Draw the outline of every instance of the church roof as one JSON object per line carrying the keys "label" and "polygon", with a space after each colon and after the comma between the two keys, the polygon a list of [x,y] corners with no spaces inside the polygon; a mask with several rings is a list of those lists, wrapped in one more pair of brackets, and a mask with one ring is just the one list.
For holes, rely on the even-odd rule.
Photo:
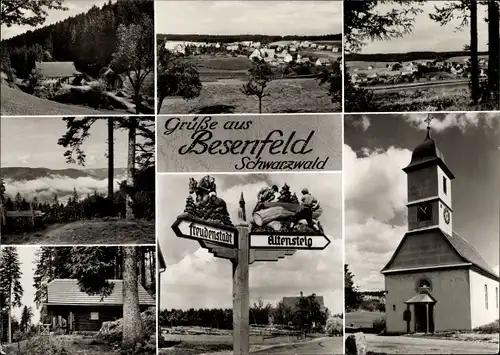
{"label": "church roof", "polygon": [[470,244],[463,238],[457,233],[453,232],[451,236],[447,233],[443,233],[453,247],[456,251],[462,258],[476,266],[489,274],[498,278],[498,276],[494,270],[492,269],[481,255],[477,249]]}
{"label": "church roof", "polygon": [[[450,235],[444,232],[438,227],[434,228],[440,232],[440,233],[451,246],[458,255],[462,258],[464,262],[471,264],[486,273],[494,279],[499,281],[499,275],[492,269],[481,255],[479,251],[458,234],[454,232]],[[392,271],[390,268],[398,253],[408,236],[416,233],[408,232],[404,236],[390,260],[381,271],[383,273]]]}
{"label": "church roof", "polygon": [[406,304],[425,303],[436,303],[436,301],[432,296],[425,292],[424,293],[420,293],[414,296],[410,299],[409,300],[404,302]]}
{"label": "church roof", "polygon": [[434,140],[430,137],[429,128],[428,130],[426,139],[413,150],[412,157],[411,161],[409,165],[403,169],[406,173],[428,166],[436,164],[440,166],[451,179],[455,178],[449,169],[446,164],[444,160],[444,156],[438,148]]}

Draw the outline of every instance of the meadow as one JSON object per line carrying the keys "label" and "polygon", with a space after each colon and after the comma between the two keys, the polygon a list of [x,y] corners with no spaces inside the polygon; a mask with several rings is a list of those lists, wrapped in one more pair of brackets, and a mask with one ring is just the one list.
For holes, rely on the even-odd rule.
{"label": "meadow", "polygon": [[[259,113],[258,99],[254,96],[250,97],[246,96],[241,90],[243,86],[249,80],[249,70],[252,66],[252,62],[246,56],[218,55],[201,55],[188,57],[187,60],[197,67],[203,87],[200,96],[192,100],[187,101],[179,97],[168,97],[164,100],[160,113],[193,114],[243,113]],[[332,103],[331,99],[328,95],[327,86],[320,86],[318,81],[313,77],[302,77],[300,78],[279,78],[269,82],[266,91],[270,96],[264,98],[262,104],[262,113],[294,113],[337,112],[341,111],[341,102]],[[336,59],[340,54],[330,52],[326,53],[316,52],[318,57],[324,58],[328,57]]]}

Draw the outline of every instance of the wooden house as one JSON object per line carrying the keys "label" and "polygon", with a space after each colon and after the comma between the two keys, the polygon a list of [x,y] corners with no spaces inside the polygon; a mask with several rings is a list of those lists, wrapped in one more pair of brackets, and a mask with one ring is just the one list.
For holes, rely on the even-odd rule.
{"label": "wooden house", "polygon": [[[99,331],[103,322],[116,320],[123,317],[123,280],[108,280],[114,284],[112,294],[103,298],[99,295],[90,295],[81,291],[75,279],[56,279],[47,284],[47,298],[45,304],[50,321],[52,331],[58,329],[66,333],[78,331]],[[139,283],[139,297],[140,311],[142,312],[155,305],[155,301]]]}
{"label": "wooden house", "polygon": [[83,74],[77,70],[73,62],[35,62],[35,68],[40,71],[44,79],[49,80],[57,80],[62,83],[71,84],[76,80],[80,80],[83,76]]}

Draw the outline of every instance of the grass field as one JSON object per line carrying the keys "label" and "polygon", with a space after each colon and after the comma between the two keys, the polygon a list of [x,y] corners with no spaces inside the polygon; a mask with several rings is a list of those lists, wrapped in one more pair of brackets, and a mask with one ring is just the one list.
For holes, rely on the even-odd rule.
{"label": "grass field", "polygon": [[[258,113],[258,99],[254,97],[248,97],[241,92],[244,81],[236,79],[203,84],[201,95],[194,100],[186,101],[181,98],[166,98],[163,103],[161,113],[182,114],[239,113]],[[262,106],[262,113],[327,112],[341,112],[341,103],[332,103],[325,87],[319,85],[316,79],[306,78],[308,79],[288,79],[271,81],[266,89],[271,95],[263,99]]]}
{"label": "grass field", "polygon": [[45,230],[19,235],[10,235],[6,234],[2,235],[2,244],[45,244],[49,245],[70,244],[154,244],[155,240],[155,223],[142,220],[129,221],[121,219],[96,219],[94,220],[86,220],[73,222],[65,224],[56,224],[48,226]]}
{"label": "grass field", "polygon": [[371,328],[373,325],[373,321],[385,317],[385,313],[380,312],[358,311],[354,312],[346,313],[345,319],[345,323],[346,327],[351,326],[358,328]]}
{"label": "grass field", "polygon": [[39,98],[21,91],[2,84],[0,89],[1,93],[1,115],[16,115],[20,116],[29,115],[66,115],[70,114],[75,115],[100,115],[119,114],[118,111],[95,110],[95,109],[88,107],[73,105],[62,104],[57,102]]}

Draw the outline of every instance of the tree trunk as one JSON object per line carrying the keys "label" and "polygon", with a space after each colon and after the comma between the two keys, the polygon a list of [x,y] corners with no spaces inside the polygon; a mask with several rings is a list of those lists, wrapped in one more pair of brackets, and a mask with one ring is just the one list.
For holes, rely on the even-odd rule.
{"label": "tree trunk", "polygon": [[10,280],[9,287],[9,301],[8,320],[8,342],[9,344],[12,343],[12,280]]}
{"label": "tree trunk", "polygon": [[490,94],[494,102],[498,105],[500,101],[500,22],[499,5],[494,1],[488,1],[488,31],[489,37],[488,44],[489,42],[488,79],[488,83]]}
{"label": "tree trunk", "polygon": [[479,74],[478,51],[477,21],[477,0],[471,0],[470,7],[470,24],[471,46],[470,44],[471,50],[471,98],[474,105],[478,104],[479,94]]}
{"label": "tree trunk", "polygon": [[151,285],[155,285],[156,269],[156,265],[155,261],[156,261],[154,252],[152,250],[149,251],[150,269],[150,280]]}
{"label": "tree trunk", "polygon": [[[137,123],[136,118],[129,118],[128,145],[128,156],[127,179],[127,185],[130,187],[134,186],[135,164],[136,135],[136,127]],[[134,219],[133,209],[132,208],[133,202],[130,193],[127,193],[126,198],[126,219]]]}
{"label": "tree trunk", "polygon": [[108,118],[108,199],[113,200],[113,196],[114,192],[113,193],[114,175],[114,118]]}
{"label": "tree trunk", "polygon": [[139,294],[137,268],[138,247],[128,246],[123,248],[123,320],[122,324],[123,328],[123,335],[122,344],[124,349],[135,347],[135,344],[141,342],[143,338],[143,331],[142,322],[140,314],[139,301]]}
{"label": "tree trunk", "polygon": [[140,114],[140,110],[139,109],[141,101],[140,92],[141,84],[138,80],[137,86],[135,90],[135,98],[136,110],[136,114]]}
{"label": "tree trunk", "polygon": [[158,100],[157,110],[157,114],[160,114],[161,109],[163,101],[164,101],[164,97],[159,97]]}
{"label": "tree trunk", "polygon": [[140,258],[139,262],[140,268],[140,278],[142,286],[146,288],[147,283],[146,280],[146,253],[144,247],[140,247]]}
{"label": "tree trunk", "polygon": [[262,97],[259,97],[259,114],[263,113],[262,112]]}

